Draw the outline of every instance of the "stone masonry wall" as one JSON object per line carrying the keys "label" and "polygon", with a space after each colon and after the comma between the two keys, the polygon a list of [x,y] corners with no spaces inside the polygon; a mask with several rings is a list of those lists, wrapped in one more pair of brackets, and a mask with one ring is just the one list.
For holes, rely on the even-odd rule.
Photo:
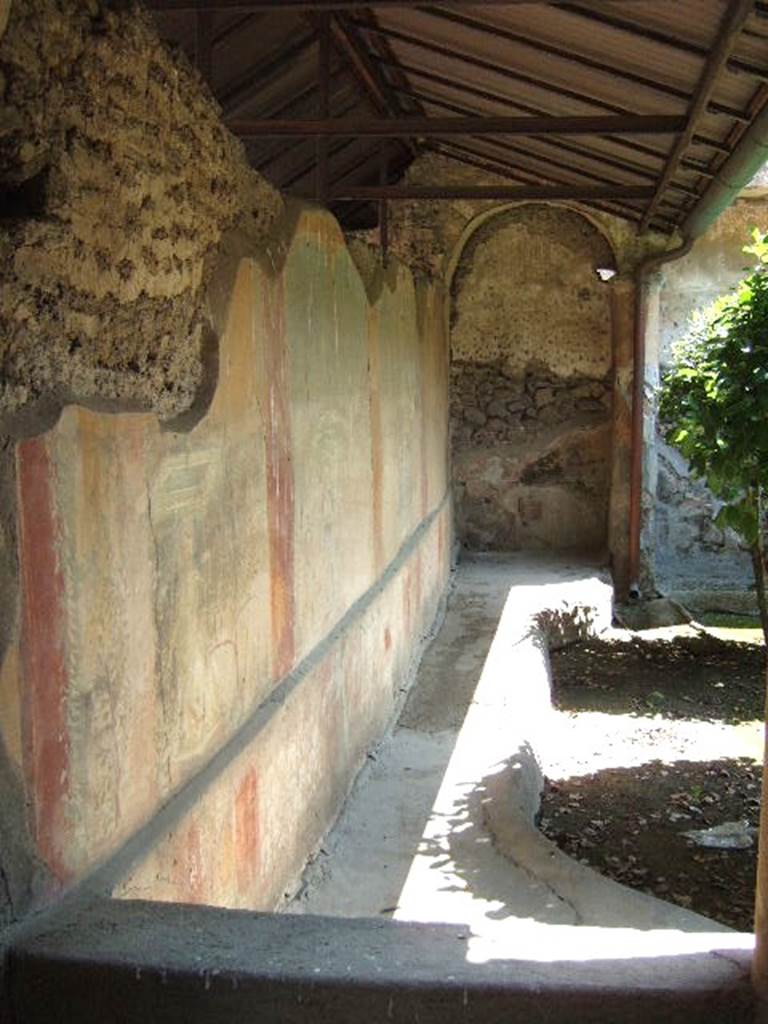
{"label": "stone masonry wall", "polygon": [[[500,203],[494,200],[400,201],[391,205],[389,233],[391,252],[412,269],[435,276],[443,276],[451,267],[451,261],[462,241],[462,237],[468,226],[475,218],[499,209]],[[589,208],[589,216],[610,241],[619,272],[631,272],[640,260],[652,252],[662,251],[669,245],[666,237],[649,232],[640,237],[630,222],[601,209]],[[429,186],[437,183],[456,186],[499,185],[509,186],[509,180],[487,170],[467,165],[437,153],[425,153],[416,159],[407,170],[403,181],[408,184]]]}
{"label": "stone masonry wall", "polygon": [[[663,591],[680,590],[745,588],[752,584],[751,561],[737,535],[731,530],[721,531],[713,523],[719,505],[704,484],[691,478],[685,460],[656,433],[658,470],[653,534],[647,539],[650,546],[649,558],[656,587]],[[671,360],[673,344],[685,331],[688,320],[695,309],[704,308],[734,285],[743,275],[749,259],[742,251],[754,226],[768,230],[768,198],[763,187],[748,189],[695,244],[688,256],[664,266],[661,280],[658,359],[661,373]]]}
{"label": "stone masonry wall", "polygon": [[613,266],[610,246],[588,222],[573,211],[529,204],[489,219],[469,238],[455,273],[452,290],[451,432],[458,529],[468,547],[499,549],[538,548],[600,550],[605,548],[610,475],[612,345],[609,294],[594,268]]}
{"label": "stone masonry wall", "polygon": [[[535,208],[577,216],[577,223],[604,238],[618,274],[616,281],[601,290],[612,310],[611,425],[604,424],[602,441],[592,435],[601,455],[577,433],[568,447],[573,465],[603,459],[609,451],[610,500],[609,535],[610,559],[618,587],[629,586],[629,465],[632,350],[635,310],[634,276],[637,265],[647,257],[668,250],[670,239],[649,231],[640,236],[631,222],[604,209],[571,203],[539,204]],[[415,271],[450,279],[466,241],[485,222],[515,208],[516,204],[485,200],[397,202],[390,210],[390,250]],[[546,323],[564,354],[565,377],[573,377],[574,388],[580,387],[582,375],[599,388],[609,387],[605,370],[572,370],[570,348],[575,336],[562,309],[552,317],[544,295],[559,291],[570,296],[573,316],[584,312],[584,304],[570,284],[567,274],[556,273],[541,255],[541,238],[532,250],[540,272],[539,289],[529,289],[523,297],[512,277],[504,275],[500,266],[491,266],[489,278],[497,287],[478,290],[484,309],[476,302],[474,313],[491,350],[478,361],[504,364],[505,356],[499,354],[495,327],[520,324],[519,310],[535,326]],[[509,181],[486,169],[468,166],[439,153],[427,152],[411,163],[404,180],[413,185],[509,185]],[[509,485],[523,471],[529,457],[521,434],[515,441],[503,445],[509,455],[518,449],[520,464],[492,458],[487,465],[497,491],[509,494],[511,516],[504,516],[508,528],[520,511]],[[488,392],[478,404],[473,382],[466,383],[467,400],[472,402],[469,423],[454,415],[456,444],[471,446],[474,430],[482,438],[488,421],[500,417],[488,414],[486,406],[494,400]],[[561,519],[570,532],[569,543],[596,542],[595,517],[580,500],[575,508],[564,505]],[[479,483],[475,511],[476,522],[483,518],[495,502]],[[491,544],[500,517],[491,513],[491,521],[481,531],[476,543]],[[532,530],[525,526],[526,543],[540,543],[536,536],[554,535],[555,525],[542,530],[541,520]],[[516,417],[521,410],[513,408],[501,436],[506,439],[518,435]],[[561,359],[556,359],[539,381],[543,390],[549,387],[548,372],[561,376]],[[522,511],[530,526],[543,507],[537,500]],[[547,342],[546,332],[533,330],[534,350]],[[510,528],[503,544],[520,544],[516,529]],[[530,257],[526,250],[510,265],[524,268]],[[452,360],[463,375],[465,358],[454,350]],[[537,351],[529,351],[532,373],[540,359]],[[524,342],[524,332],[516,331],[515,346]],[[553,238],[554,252],[562,251],[561,240]],[[454,466],[464,457],[455,449]],[[508,378],[497,385],[509,391]],[[522,382],[526,369],[524,364],[517,380]],[[454,388],[453,408],[457,410],[457,396]],[[498,304],[508,302],[502,315]],[[556,508],[556,499],[546,507]],[[589,288],[597,283],[590,277]]]}
{"label": "stone masonry wall", "polygon": [[0,46],[0,186],[3,200],[0,233],[0,415],[48,412],[73,399],[100,407],[142,408],[167,418],[189,409],[202,385],[204,373],[205,293],[223,233],[237,225],[259,243],[283,208],[279,195],[247,167],[240,144],[219,123],[217,105],[195,71],[157,39],[149,16],[131,3],[71,0],[15,0]]}

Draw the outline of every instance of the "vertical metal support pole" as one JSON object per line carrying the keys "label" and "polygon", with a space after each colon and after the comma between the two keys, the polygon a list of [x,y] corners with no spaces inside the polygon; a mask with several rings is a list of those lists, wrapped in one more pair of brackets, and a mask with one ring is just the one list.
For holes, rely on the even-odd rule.
{"label": "vertical metal support pole", "polygon": [[[318,64],[318,85],[320,97],[319,110],[319,117],[326,120],[330,117],[330,74],[331,28],[330,16],[329,12],[323,12],[319,17]],[[321,205],[327,205],[328,187],[328,177],[329,137],[319,137],[316,144],[316,198]]]}
{"label": "vertical metal support pole", "polygon": [[[385,269],[388,263],[389,235],[388,206],[387,200],[383,199],[379,201],[379,208],[378,212],[379,218],[380,247],[382,264]],[[382,147],[381,154],[381,159],[379,173],[379,183],[384,187],[387,183],[387,158],[386,149]]]}

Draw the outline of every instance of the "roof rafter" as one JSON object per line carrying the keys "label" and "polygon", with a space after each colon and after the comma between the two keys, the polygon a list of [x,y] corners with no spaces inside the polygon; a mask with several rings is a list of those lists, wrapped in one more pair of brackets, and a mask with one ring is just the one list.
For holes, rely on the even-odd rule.
{"label": "roof rafter", "polygon": [[[459,162],[511,180],[515,180],[528,185],[543,181],[559,184],[560,180],[549,175],[546,178],[500,159],[480,156],[453,140],[448,141],[440,140],[428,144],[427,148],[431,151]],[[641,210],[631,205],[631,200],[620,201],[590,200],[591,205],[638,222],[642,214]]]}
{"label": "roof rafter", "polygon": [[[714,179],[768,101],[768,0],[701,0],[701,20],[693,25],[670,5],[639,0],[355,0],[147,0],[157,12],[183,12],[159,20],[160,32],[183,48],[218,94],[226,124],[243,137],[251,163],[265,171],[277,187],[308,192],[348,216],[370,218],[372,204],[401,197],[391,190],[412,157],[428,149],[494,172],[487,182],[536,190],[544,187],[630,218],[641,226],[670,230],[695,214],[709,179]],[[459,169],[455,188],[473,185]],[[429,198],[416,184],[409,196]],[[531,5],[527,15],[517,5]]]}
{"label": "roof rafter", "polygon": [[685,119],[679,116],[659,115],[619,115],[587,117],[507,117],[503,116],[366,118],[300,120],[284,119],[240,119],[229,122],[229,128],[242,137],[268,136],[319,137],[346,136],[368,136],[397,138],[427,136],[503,134],[528,136],[554,134],[582,135],[597,134],[659,134],[680,132],[685,126]]}
{"label": "roof rafter", "polygon": [[[540,109],[521,104],[478,87],[456,82],[437,74],[402,65],[403,70],[411,77],[421,77],[436,84],[456,89],[465,94],[475,96],[481,99],[540,116],[548,116]],[[652,180],[656,180],[657,174],[652,168],[614,158],[604,153],[593,150],[586,145],[577,146],[559,137],[547,140],[547,144],[556,145],[561,150],[586,159]],[[434,106],[440,106],[462,115],[470,114],[469,109],[433,96],[417,93],[418,98]],[[699,195],[696,190],[673,181],[670,187],[695,197]],[[625,140],[615,136],[598,136],[603,140],[616,145],[620,144]],[[663,161],[663,157],[660,153],[656,159]]]}
{"label": "roof rafter", "polygon": [[670,180],[674,175],[685,151],[694,139],[697,122],[705,111],[719,75],[733,48],[740,33],[749,17],[755,11],[755,0],[730,0],[722,19],[715,43],[704,67],[689,108],[686,127],[679,137],[669,156],[667,163],[640,225],[641,232],[648,225]]}
{"label": "roof rafter", "polygon": [[330,24],[332,35],[336,45],[350,63],[361,84],[381,114],[391,116],[400,112],[398,101],[374,63],[359,37],[355,28],[344,16],[332,15]]}
{"label": "roof rafter", "polygon": [[[544,109],[521,103],[458,81],[449,79],[431,72],[408,65],[400,64],[409,77],[421,77],[436,84],[449,87],[483,99],[504,104],[509,107],[539,116],[549,116]],[[665,161],[667,155],[645,145],[616,136],[607,137],[599,136],[614,145],[661,162]],[[704,165],[692,160],[682,160],[681,170],[711,178],[715,174]],[[433,97],[421,94],[421,98],[433,104],[439,102]],[[655,172],[645,169],[655,178]],[[599,159],[606,159],[601,152]],[[448,101],[439,101],[447,105]]]}
{"label": "roof rafter", "polygon": [[331,188],[330,198],[336,200],[380,199],[391,200],[444,199],[503,199],[507,200],[530,199],[552,200],[559,199],[569,199],[586,201],[593,199],[648,198],[653,190],[647,187],[623,186],[610,187],[569,185],[563,186],[540,186],[520,187],[500,186],[402,185],[380,186],[351,186]]}
{"label": "roof rafter", "polygon": [[[377,32],[373,32],[369,37],[371,50],[370,56],[383,79],[388,82],[393,93],[397,94],[398,88],[407,86],[407,79],[400,69],[389,42],[383,35]],[[362,15],[367,26],[373,30],[379,28],[379,24],[373,11],[367,9]],[[424,110],[418,102],[411,96],[411,104],[414,109],[408,112],[424,116]],[[386,65],[392,72],[391,81],[389,76],[382,73],[382,69]],[[400,103],[400,111],[405,113]]]}
{"label": "roof rafter", "polygon": [[[481,140],[484,144],[493,148],[512,153],[539,162],[545,162],[548,167],[558,167],[569,172],[606,184],[620,184],[613,179],[587,169],[546,156],[535,150],[510,143],[506,137],[502,138],[483,136]],[[535,136],[537,145],[551,148],[558,152],[562,149],[563,144],[561,139],[548,136]],[[456,105],[431,99],[427,99],[430,105],[448,108],[457,113],[466,114],[466,108],[462,109]],[[646,176],[646,180],[655,181],[656,175],[652,173]],[[597,157],[591,158],[602,166],[606,164]],[[622,168],[626,173],[627,167]]]}
{"label": "roof rafter", "polygon": [[[535,184],[543,180],[558,184],[562,183],[562,179],[549,175],[545,178],[500,158],[479,156],[454,139],[446,140],[441,139],[426,143],[428,150],[446,157],[459,160],[463,163],[487,172],[528,184]],[[642,215],[642,208],[633,205],[633,200],[590,200],[590,205],[639,222]],[[657,214],[654,218],[667,232],[673,224],[662,214]]]}
{"label": "roof rafter", "polygon": [[[266,156],[261,158],[254,165],[256,170],[263,171],[267,174],[269,166],[283,160],[300,151],[305,151],[311,140],[306,138],[292,140],[290,144],[281,146]],[[339,112],[341,116],[353,109],[355,105],[346,105]],[[345,143],[352,140],[337,140],[336,147],[338,148],[339,141]],[[256,141],[254,140],[243,139],[245,143]]]}
{"label": "roof rafter", "polygon": [[548,168],[555,168],[572,175],[590,180],[606,186],[619,185],[623,183],[585,169],[558,160],[552,159],[534,151],[515,145],[504,140],[492,138],[482,139],[483,144],[503,153],[510,153],[529,160],[534,163],[542,163]]}
{"label": "roof rafter", "polygon": [[[371,0],[365,3],[360,0],[153,0],[153,9],[168,11],[197,11],[204,10],[237,13],[249,13],[263,11],[287,10],[292,11],[338,11],[381,7],[410,9],[429,5],[422,0]],[[437,6],[453,7],[474,6],[506,6],[518,4],[538,4],[543,5],[558,4],[566,0],[437,0]],[[644,0],[634,0],[639,3]]]}
{"label": "roof rafter", "polygon": [[[386,116],[395,116],[402,112],[396,95],[387,82],[361,40],[356,29],[343,14],[331,14],[330,19],[330,30],[335,45],[349,62],[355,75],[360,82],[364,90],[380,113]],[[405,146],[413,156],[417,151],[412,141],[406,141]]]}
{"label": "roof rafter", "polygon": [[[442,45],[389,28],[375,30],[389,38],[447,59],[463,63],[478,70],[487,71],[516,82],[521,82],[543,91],[596,107],[613,114],[631,115],[632,111],[627,108],[610,102],[604,98],[572,89],[495,63],[454,50]],[[694,138],[698,144],[726,154],[730,152],[727,146],[719,140],[698,134]],[[361,28],[366,31],[375,31],[362,24]]]}

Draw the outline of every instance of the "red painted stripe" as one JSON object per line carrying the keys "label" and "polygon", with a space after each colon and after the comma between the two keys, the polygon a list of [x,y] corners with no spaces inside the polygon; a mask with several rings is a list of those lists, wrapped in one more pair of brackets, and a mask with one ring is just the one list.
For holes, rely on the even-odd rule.
{"label": "red painted stripe", "polygon": [[260,894],[258,890],[261,850],[259,793],[258,778],[255,769],[250,768],[239,784],[235,799],[235,849],[238,896],[253,902]]}
{"label": "red painted stripe", "polygon": [[383,517],[383,451],[380,382],[380,329],[378,309],[370,308],[368,318],[368,360],[369,382],[369,404],[371,439],[372,485],[372,501],[374,568],[376,575],[380,574],[384,567]]}
{"label": "red painted stripe", "polygon": [[414,554],[413,558],[412,573],[413,595],[413,606],[415,615],[414,632],[414,641],[421,630],[424,611],[422,607],[422,555],[420,547]]}
{"label": "red painted stripe", "polygon": [[53,496],[51,459],[44,438],[21,442],[17,449],[17,475],[19,522],[19,550],[22,586],[22,625],[21,650],[25,684],[24,709],[24,749],[25,771],[32,796],[32,824],[39,853],[58,880],[65,881],[68,875],[62,855],[68,775],[69,751],[66,717],[67,678],[65,643],[64,581],[57,556],[58,531]]}
{"label": "red painted stripe", "polygon": [[207,876],[205,859],[203,855],[201,830],[197,821],[193,820],[179,836],[178,845],[173,863],[173,881],[175,885],[175,893],[177,901],[198,904],[212,901],[212,893]]}
{"label": "red painted stripe", "polygon": [[265,341],[265,361],[267,396],[265,413],[266,425],[267,498],[269,537],[273,659],[275,676],[280,677],[292,668],[295,656],[294,619],[294,484],[292,456],[288,359],[285,325],[285,301],[283,279],[278,277],[265,283],[263,294]]}
{"label": "red painted stripe", "polygon": [[433,353],[435,342],[436,325],[434,305],[434,290],[430,287],[424,296],[417,295],[417,302],[424,302],[426,307],[423,316],[417,318],[425,335],[421,338],[421,364],[419,368],[421,389],[421,413],[419,455],[420,463],[419,467],[421,515],[422,520],[429,512],[429,489],[428,466],[429,456],[428,439],[430,434],[432,413],[429,403],[434,400],[434,389],[437,383],[431,374],[434,368]]}

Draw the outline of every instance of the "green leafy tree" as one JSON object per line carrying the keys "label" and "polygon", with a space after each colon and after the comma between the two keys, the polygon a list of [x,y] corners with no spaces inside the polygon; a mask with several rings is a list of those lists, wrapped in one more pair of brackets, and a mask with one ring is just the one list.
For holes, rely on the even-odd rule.
{"label": "green leafy tree", "polygon": [[733,528],[747,544],[751,552],[763,631],[768,644],[768,605],[766,601],[766,491],[768,487],[768,236],[756,229],[752,233],[753,243],[742,250],[756,259],[752,269],[733,291],[719,298],[709,309],[695,316],[687,334],[674,349],[674,365],[663,378],[659,413],[666,427],[666,439],[688,459],[694,475],[704,479],[714,495],[724,503],[715,519],[717,526]]}

